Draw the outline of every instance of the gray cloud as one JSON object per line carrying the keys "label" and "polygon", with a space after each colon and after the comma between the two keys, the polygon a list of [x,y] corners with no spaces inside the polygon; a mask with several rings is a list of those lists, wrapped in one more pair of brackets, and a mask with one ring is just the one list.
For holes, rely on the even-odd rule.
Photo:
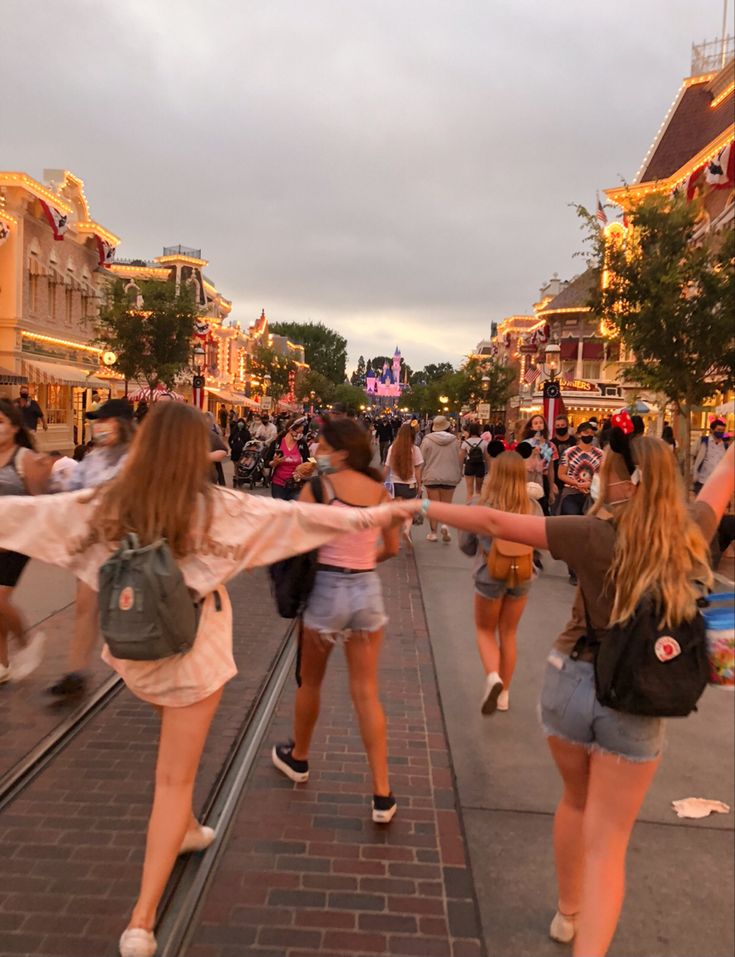
{"label": "gray cloud", "polygon": [[489,332],[491,320],[529,309],[539,286],[554,270],[567,277],[581,268],[573,256],[581,240],[571,202],[594,203],[595,190],[633,176],[688,67],[690,42],[718,32],[721,3],[708,0],[697,8],[681,0],[619,1],[615,6],[570,0],[310,0],[211,2],[123,0],[108,6],[85,0],[30,5],[22,0],[4,0],[3,89],[0,123],[4,136],[1,165],[40,176],[41,168],[66,166],[84,179],[94,216],[125,239],[119,254],[153,257],[165,243],[201,245],[218,287],[235,301],[234,314],[245,326],[265,307],[272,319],[322,319],[349,336],[352,358],[401,345],[411,364],[458,358]]}

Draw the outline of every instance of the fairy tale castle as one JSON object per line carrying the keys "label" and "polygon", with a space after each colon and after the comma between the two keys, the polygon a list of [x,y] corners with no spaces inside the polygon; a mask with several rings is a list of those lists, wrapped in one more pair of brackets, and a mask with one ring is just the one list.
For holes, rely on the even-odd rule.
{"label": "fairy tale castle", "polygon": [[367,371],[365,387],[368,396],[375,397],[398,398],[407,386],[407,381],[401,382],[401,352],[397,346],[390,367],[386,360],[380,373],[371,368]]}

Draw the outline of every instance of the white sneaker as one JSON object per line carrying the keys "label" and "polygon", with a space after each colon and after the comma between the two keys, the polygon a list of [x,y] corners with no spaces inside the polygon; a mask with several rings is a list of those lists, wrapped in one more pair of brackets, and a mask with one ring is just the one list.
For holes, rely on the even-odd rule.
{"label": "white sneaker", "polygon": [[440,529],[442,541],[445,544],[449,544],[451,541],[451,535],[449,529],[446,525],[442,525]]}
{"label": "white sneaker", "polygon": [[497,701],[497,710],[505,712],[509,710],[509,690],[504,689],[499,695]]}
{"label": "white sneaker", "polygon": [[481,706],[481,712],[485,715],[491,715],[496,711],[500,694],[504,690],[502,682],[497,672],[493,672],[487,675],[486,682],[486,687]]}
{"label": "white sneaker", "polygon": [[5,666],[5,665],[0,664],[0,684],[6,683],[11,680],[12,674],[10,665]]}
{"label": "white sneaker", "polygon": [[434,542],[438,541],[438,537],[436,533],[430,531],[427,535],[426,538],[427,541]]}
{"label": "white sneaker", "polygon": [[14,656],[13,669],[13,680],[18,681],[22,680],[30,675],[39,665],[42,662],[45,643],[45,634],[41,631],[35,631],[25,647],[21,648]]}
{"label": "white sneaker", "polygon": [[187,832],[180,848],[179,855],[183,854],[203,851],[211,845],[216,837],[216,833],[214,829],[200,824],[197,828]]}
{"label": "white sneaker", "polygon": [[154,957],[157,949],[157,943],[153,933],[140,928],[129,928],[122,933],[119,942],[119,949],[120,957]]}
{"label": "white sneaker", "polygon": [[561,943],[570,943],[574,938],[576,934],[576,929],[574,916],[566,916],[557,910],[551,923],[549,930],[549,935],[551,939]]}

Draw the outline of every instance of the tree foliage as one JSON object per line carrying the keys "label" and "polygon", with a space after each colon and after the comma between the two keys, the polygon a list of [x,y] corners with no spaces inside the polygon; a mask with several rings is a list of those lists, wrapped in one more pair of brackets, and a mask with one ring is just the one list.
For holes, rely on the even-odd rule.
{"label": "tree foliage", "polygon": [[347,412],[358,413],[362,406],[366,405],[367,399],[364,391],[360,387],[350,384],[344,383],[335,387],[331,401],[334,403],[342,403],[345,407]]}
{"label": "tree foliage", "polygon": [[440,365],[445,370],[443,375],[429,379],[424,383],[416,382],[405,392],[401,401],[413,411],[428,414],[435,413],[446,406],[452,412],[458,412],[467,405],[474,406],[486,401],[492,409],[501,409],[507,400],[514,375],[513,370],[490,359],[473,359],[468,360],[462,368],[455,370],[448,362]]}
{"label": "tree foliage", "polygon": [[171,388],[180,374],[191,365],[194,324],[198,311],[189,287],[182,284],[178,294],[173,283],[149,281],[139,283],[140,297],[133,300],[125,290],[122,280],[112,284],[97,320],[97,343],[105,350],[115,353],[117,360],[112,368],[131,381],[143,377],[153,389],[159,382]]}
{"label": "tree foliage", "polygon": [[344,382],[346,373],[347,351],[347,340],[342,336],[322,323],[279,322],[270,324],[270,331],[277,335],[287,336],[291,340],[304,346],[305,360],[312,369],[322,374],[336,384]]}
{"label": "tree foliage", "polygon": [[353,386],[364,387],[366,376],[366,362],[364,356],[361,355],[358,360],[356,369],[351,376],[351,382]]}
{"label": "tree foliage", "polygon": [[455,371],[453,364],[446,362],[435,364],[428,364],[420,371],[413,373],[411,379],[412,385],[414,382],[418,385],[427,385],[433,381],[442,379]]}
{"label": "tree foliage", "polygon": [[592,306],[596,316],[619,334],[621,340],[633,353],[633,362],[622,372],[622,378],[664,394],[681,414],[686,428],[686,453],[689,449],[690,412],[717,392],[735,387],[735,269],[735,231],[707,237],[704,242],[694,241],[702,211],[699,202],[688,202],[684,196],[649,195],[628,212],[629,228],[625,241],[606,240],[592,215],[582,207],[577,208],[588,234],[589,261],[599,277],[607,270],[608,281],[604,287],[598,280]]}
{"label": "tree foliage", "polygon": [[257,345],[251,359],[251,370],[261,376],[269,375],[271,379],[268,392],[276,399],[280,399],[289,392],[289,379],[291,371],[295,371],[297,367],[293,362],[286,357],[280,355],[270,348],[263,345]]}
{"label": "tree foliage", "polygon": [[298,374],[296,382],[296,396],[299,401],[308,401],[313,393],[320,404],[330,404],[333,400],[336,388],[335,383],[321,373],[312,368]]}

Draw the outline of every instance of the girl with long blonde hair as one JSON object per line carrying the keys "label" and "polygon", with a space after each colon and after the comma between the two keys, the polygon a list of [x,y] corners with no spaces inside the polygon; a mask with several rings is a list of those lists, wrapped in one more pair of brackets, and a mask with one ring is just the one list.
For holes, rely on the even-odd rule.
{"label": "girl with long blonde hair", "polygon": [[[471,531],[461,532],[459,542],[461,550],[476,559],[473,571],[475,585],[474,608],[477,644],[485,675],[485,685],[481,705],[482,714],[491,715],[497,710],[507,711],[509,707],[509,690],[515,667],[517,654],[516,639],[518,626],[527,602],[532,579],[531,549],[521,564],[521,554],[516,556],[518,568],[522,565],[526,573],[512,573],[512,562],[494,561],[500,542],[493,545],[492,536]],[[477,505],[519,515],[542,514],[540,507],[529,497],[525,462],[517,452],[504,452],[492,460],[491,468],[483,484]],[[507,568],[507,577],[499,578],[500,565]]]}
{"label": "girl with long blonde hair", "polygon": [[555,815],[554,842],[559,898],[549,935],[555,940],[574,943],[574,957],[604,957],[614,935],[624,896],[626,851],[633,825],[660,761],[665,725],[661,718],[625,713],[601,705],[596,699],[592,656],[582,639],[587,630],[585,616],[598,636],[611,624],[628,622],[642,597],[652,597],[658,604],[661,621],[665,627],[691,619],[697,614],[696,599],[712,580],[707,563],[708,544],[735,489],[735,446],[731,447],[690,508],[687,504],[677,466],[668,446],[659,439],[641,436],[629,442],[621,430],[614,430],[601,474],[601,504],[595,514],[547,518],[423,501],[421,509],[438,520],[481,535],[493,535],[537,548],[549,549],[554,557],[575,566],[580,581],[572,617],[548,657],[541,699],[541,719],[548,743],[563,782],[563,793]]}
{"label": "girl with long blonde hair", "polygon": [[162,717],[154,790],[139,896],[118,946],[122,957],[153,957],[157,948],[153,931],[158,905],[178,854],[206,848],[216,837],[215,831],[198,823],[191,805],[195,778],[208,731],[226,684],[238,672],[232,655],[232,613],[224,583],[239,572],[321,546],[336,535],[390,525],[394,517],[389,508],[338,508],[248,496],[210,483],[209,437],[204,417],[196,408],[179,403],[159,403],[144,419],[121,473],[103,488],[34,498],[0,497],[0,548],[9,548],[73,571],[78,578],[97,591],[99,569],[125,534],[134,532],[143,546],[165,539],[193,596],[200,602],[201,610],[196,638],[190,651],[154,661],[114,659],[106,645],[102,655],[138,698],[153,705]]}
{"label": "girl with long blonde hair", "polygon": [[[400,428],[396,437],[387,452],[385,464],[387,479],[392,485],[395,499],[414,499],[420,491],[424,459],[416,443],[414,430],[409,423],[404,423]],[[402,537],[408,548],[412,550],[413,544],[411,535],[412,521],[408,519],[403,523]]]}

